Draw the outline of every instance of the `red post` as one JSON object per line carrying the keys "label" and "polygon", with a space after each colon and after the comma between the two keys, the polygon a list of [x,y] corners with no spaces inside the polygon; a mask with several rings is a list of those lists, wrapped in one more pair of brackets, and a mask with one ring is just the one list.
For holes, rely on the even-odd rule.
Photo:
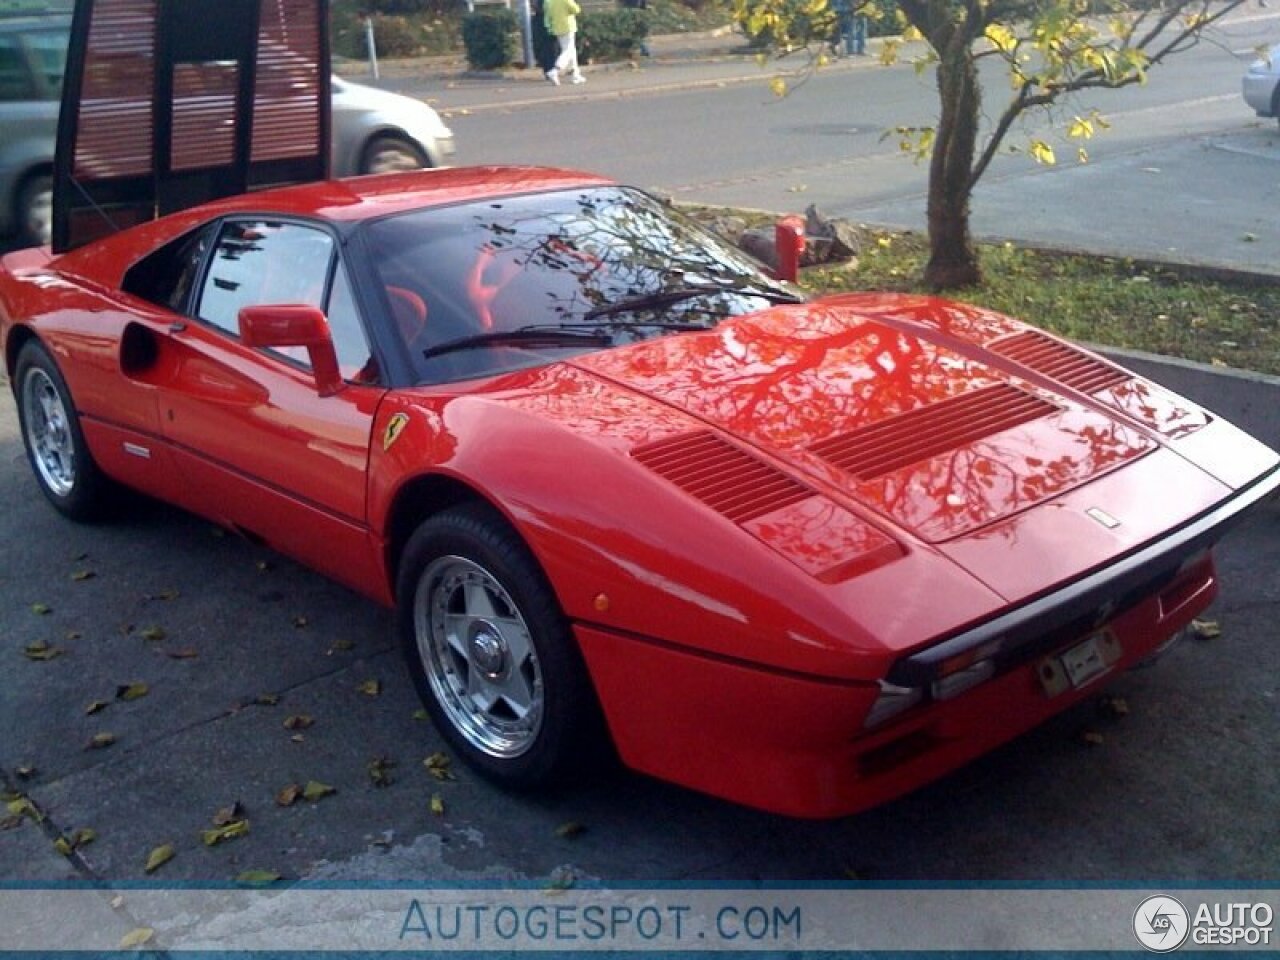
{"label": "red post", "polygon": [[798,277],[801,256],[805,248],[805,219],[799,216],[789,216],[779,220],[775,226],[775,245],[777,256],[775,272],[777,279],[794,282]]}

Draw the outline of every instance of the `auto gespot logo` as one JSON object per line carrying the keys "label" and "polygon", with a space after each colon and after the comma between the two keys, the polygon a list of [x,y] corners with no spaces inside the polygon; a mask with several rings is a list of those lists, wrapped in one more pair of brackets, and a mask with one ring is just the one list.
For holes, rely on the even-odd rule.
{"label": "auto gespot logo", "polygon": [[1164,953],[1174,951],[1189,939],[1196,945],[1251,946],[1271,945],[1275,911],[1268,902],[1199,902],[1193,916],[1177,898],[1165,895],[1147,897],[1140,903],[1133,916],[1133,932],[1142,945],[1153,952]]}

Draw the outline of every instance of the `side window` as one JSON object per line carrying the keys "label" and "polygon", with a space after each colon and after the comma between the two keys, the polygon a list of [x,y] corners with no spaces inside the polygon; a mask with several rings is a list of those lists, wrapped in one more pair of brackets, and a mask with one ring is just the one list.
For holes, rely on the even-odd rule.
{"label": "side window", "polygon": [[365,333],[362,327],[345,266],[340,262],[336,268],[326,312],[340,368],[345,378],[365,381],[376,379],[376,374],[371,365],[371,353]]}
{"label": "side window", "polygon": [[122,286],[125,291],[153,303],[178,313],[187,313],[191,293],[198,278],[200,268],[213,228],[205,226],[166,245],[135,264],[126,272]]}
{"label": "side window", "polygon": [[322,308],[335,241],[324,231],[303,225],[266,221],[234,221],[224,224],[217,238],[210,266],[200,293],[196,314],[202,320],[238,336],[238,313],[243,306],[267,304],[309,304]]}
{"label": "side window", "polygon": [[16,35],[0,36],[0,102],[28,100],[35,99],[35,90],[23,50]]}

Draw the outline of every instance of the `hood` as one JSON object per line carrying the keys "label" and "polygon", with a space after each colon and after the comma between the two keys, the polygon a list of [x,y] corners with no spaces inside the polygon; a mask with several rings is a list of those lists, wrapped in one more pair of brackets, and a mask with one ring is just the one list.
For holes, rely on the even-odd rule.
{"label": "hood", "polygon": [[[723,323],[707,333],[664,338],[580,358],[574,363],[598,376],[662,401],[768,455],[869,508],[924,541],[940,544],[1059,496],[1160,448],[1157,438],[1094,398],[1094,394],[1122,395],[1131,378],[1125,371],[1003,317],[995,343],[983,347],[966,338],[836,300],[778,308]],[[1052,348],[1047,361],[1032,348]]]}

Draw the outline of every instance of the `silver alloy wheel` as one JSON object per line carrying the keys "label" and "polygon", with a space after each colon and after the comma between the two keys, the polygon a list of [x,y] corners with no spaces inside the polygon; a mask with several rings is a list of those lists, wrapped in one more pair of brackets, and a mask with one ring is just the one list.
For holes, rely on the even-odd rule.
{"label": "silver alloy wheel", "polygon": [[414,627],[418,653],[432,692],[452,724],[471,746],[491,757],[506,759],[518,758],[533,746],[543,724],[544,690],[542,674],[528,626],[513,600],[498,580],[481,566],[465,558],[453,555],[436,558],[419,579],[414,598]]}
{"label": "silver alloy wheel", "polygon": [[367,173],[374,174],[415,171],[423,168],[421,159],[416,150],[407,144],[396,140],[383,140],[369,155],[366,162]]}
{"label": "silver alloy wheel", "polygon": [[37,470],[46,486],[57,496],[66,497],[73,491],[76,480],[75,441],[68,413],[56,385],[47,373],[38,367],[32,367],[27,371],[22,384],[22,405],[25,434]]}

